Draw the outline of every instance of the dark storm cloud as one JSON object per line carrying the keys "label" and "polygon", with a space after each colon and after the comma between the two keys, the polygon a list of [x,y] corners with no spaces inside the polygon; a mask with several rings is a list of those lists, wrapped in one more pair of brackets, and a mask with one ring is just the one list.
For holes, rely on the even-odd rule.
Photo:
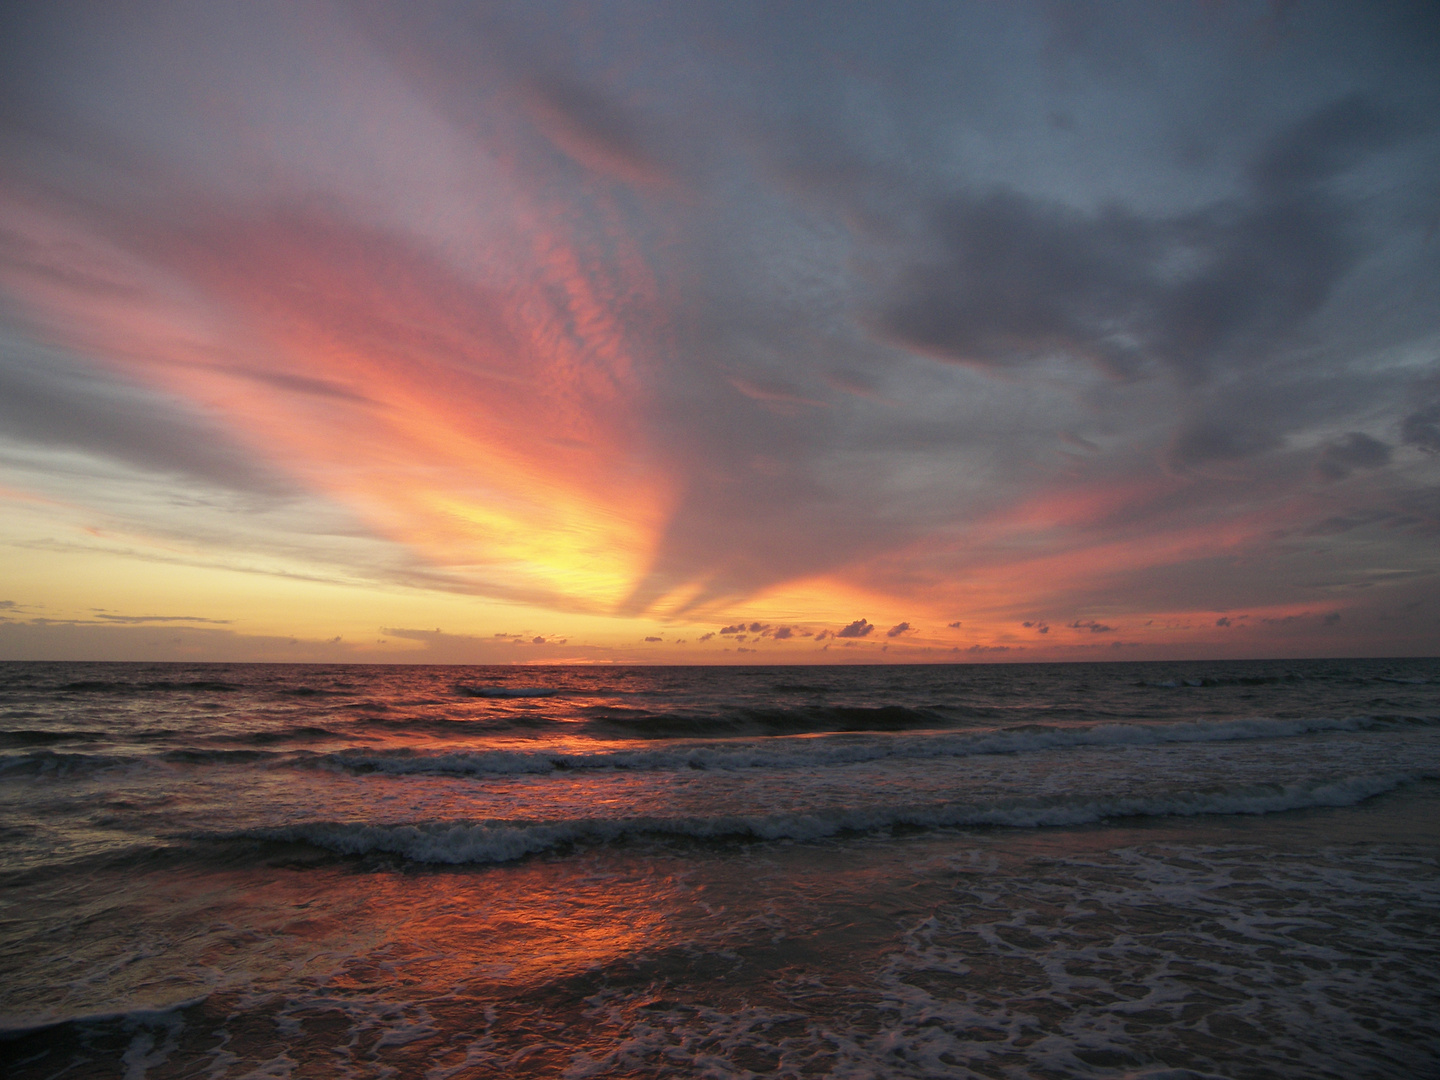
{"label": "dark storm cloud", "polygon": [[[1396,138],[1401,127],[1389,112],[1356,95],[1333,102],[1284,129],[1250,163],[1245,194],[1198,211],[1167,217],[1140,215],[1116,205],[1089,213],[1001,187],[979,194],[957,193],[938,202],[929,212],[929,239],[936,251],[904,274],[899,293],[877,323],[893,340],[933,355],[983,367],[1003,367],[1053,354],[1090,359],[1118,375],[1133,375],[1152,362],[1164,363],[1189,381],[1203,380],[1221,368],[1250,366],[1266,360],[1305,319],[1319,310],[1364,249],[1353,232],[1358,210],[1326,184]],[[1227,443],[1196,436],[1189,454],[1242,454],[1267,447],[1263,441]]]}

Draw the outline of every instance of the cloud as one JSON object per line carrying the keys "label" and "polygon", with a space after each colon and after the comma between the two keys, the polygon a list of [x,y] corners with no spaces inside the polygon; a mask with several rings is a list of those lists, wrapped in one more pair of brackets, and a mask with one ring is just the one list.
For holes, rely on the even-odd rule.
{"label": "cloud", "polygon": [[781,626],[774,631],[773,636],[775,640],[783,640],[791,638],[793,634],[792,628],[787,626]]}
{"label": "cloud", "polygon": [[962,624],[961,625],[961,621],[957,620],[946,624],[948,628],[960,628]]}
{"label": "cloud", "polygon": [[896,638],[901,636],[906,633],[911,631],[911,625],[907,622],[901,622],[886,631],[886,638]]}
{"label": "cloud", "polygon": [[647,147],[647,140],[634,113],[623,108],[598,88],[563,74],[529,79],[528,96],[533,118],[556,146],[577,162],[597,172],[638,185],[662,184],[669,180],[669,174]]}
{"label": "cloud", "polygon": [[648,643],[653,643],[662,641],[662,638],[658,636],[645,636],[644,641]]}
{"label": "cloud", "polygon": [[1304,534],[1312,536],[1325,536],[1338,535],[1374,524],[1414,524],[1420,519],[1400,514],[1393,510],[1380,508],[1356,509],[1343,515],[1333,515],[1307,528]]}
{"label": "cloud", "polygon": [[1401,440],[1404,444],[1415,446],[1428,453],[1440,453],[1440,400],[1424,408],[1411,413],[1403,419],[1401,430]]}
{"label": "cloud", "polygon": [[278,498],[298,495],[298,487],[255,459],[223,429],[177,399],[94,370],[54,350],[17,336],[0,335],[0,432],[7,441],[75,451],[163,476],[180,477],[230,490]]}
{"label": "cloud", "polygon": [[379,404],[372,399],[350,387],[329,380],[312,378],[291,373],[248,369],[236,366],[221,369],[226,373],[271,386],[290,392],[341,401],[372,405]]}
{"label": "cloud", "polygon": [[178,622],[220,625],[228,625],[234,620],[206,618],[191,616],[167,616],[151,615],[141,616],[121,615],[104,612],[96,612],[96,619],[114,623],[127,624],[167,623]]}
{"label": "cloud", "polygon": [[[918,352],[987,370],[1010,370],[1033,361],[1057,358],[1088,361],[1114,376],[1130,378],[1165,370],[1191,386],[1226,386],[1229,378],[1246,380],[1302,343],[1306,323],[1318,316],[1375,239],[1358,230],[1363,205],[1333,182],[1411,133],[1388,109],[1358,94],[1323,105],[1279,131],[1251,157],[1240,194],[1174,215],[1143,214],[1114,203],[1086,211],[1003,186],[949,195],[932,203],[916,262],[902,274],[874,324],[882,335]],[[1199,399],[1175,432],[1165,455],[1168,466],[1182,473],[1212,462],[1237,462],[1280,448],[1286,428],[1304,417],[1297,400],[1271,391],[1267,400],[1236,410],[1226,399]]]}
{"label": "cloud", "polygon": [[[84,20],[32,4],[0,34],[0,278],[0,464],[28,463],[23,487],[63,501],[81,470],[131,504],[130,530],[170,544],[179,518],[202,548],[192,509],[137,507],[121,482],[142,474],[182,504],[198,483],[294,504],[283,523],[214,516],[212,537],[246,526],[239,550],[258,564],[299,535],[333,551],[337,578],[374,576],[348,539],[368,529],[423,588],[481,593],[569,612],[827,623],[838,597],[870,595],[935,627],[958,608],[975,638],[1001,637],[1031,611],[1105,610],[1125,626],[1161,611],[1207,623],[1223,600],[1306,590],[1289,568],[1296,542],[1336,556],[1324,588],[1346,588],[1370,566],[1421,566],[1435,505],[1418,451],[1440,451],[1440,404],[1414,374],[1432,358],[1440,286],[1424,224],[1433,214],[1437,61],[1397,9],[1316,7],[1284,45],[1284,64],[1257,63],[1235,4],[1201,24],[1163,8],[1095,12],[1077,35],[1048,35],[1051,16],[1027,4],[855,10],[832,21],[785,9],[757,22],[723,5],[653,9],[583,4],[415,8],[362,5],[298,15],[280,4],[240,16],[221,5],[98,7]],[[1371,469],[1359,432],[1396,445],[1382,491],[1306,484],[1308,475]],[[47,537],[98,517],[90,497],[35,528]],[[334,544],[322,502],[354,515]],[[784,639],[769,623],[748,621],[725,632]],[[824,599],[797,610],[784,585]],[[371,123],[353,124],[358,93]]]}
{"label": "cloud", "polygon": [[1222,616],[1216,619],[1215,624],[1216,627],[1228,627],[1232,625],[1231,618],[1224,616]]}
{"label": "cloud", "polygon": [[1316,465],[1317,473],[1326,480],[1337,480],[1345,478],[1357,469],[1376,469],[1389,464],[1393,452],[1389,445],[1361,432],[1351,432],[1342,439],[1326,445]]}
{"label": "cloud", "polygon": [[1077,620],[1068,625],[1070,629],[1087,630],[1093,634],[1112,632],[1116,629],[1111,626],[1103,624],[1091,619],[1092,620],[1081,621]]}
{"label": "cloud", "polygon": [[1050,629],[1049,625],[1042,621],[1023,621],[1022,626],[1026,628],[1034,628],[1038,634],[1048,634]]}
{"label": "cloud", "polygon": [[1176,472],[1183,472],[1213,462],[1231,462],[1246,459],[1277,448],[1282,444],[1280,433],[1272,427],[1262,427],[1231,418],[1226,420],[1204,419],[1184,426],[1176,433],[1165,453],[1166,464]]}

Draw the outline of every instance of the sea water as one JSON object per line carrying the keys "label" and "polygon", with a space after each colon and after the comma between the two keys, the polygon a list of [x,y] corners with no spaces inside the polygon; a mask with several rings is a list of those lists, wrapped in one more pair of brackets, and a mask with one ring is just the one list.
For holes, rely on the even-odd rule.
{"label": "sea water", "polygon": [[1440,1077],[1440,660],[765,668],[316,666],[0,663],[0,1062],[12,1077],[918,1077],[1339,1078]]}

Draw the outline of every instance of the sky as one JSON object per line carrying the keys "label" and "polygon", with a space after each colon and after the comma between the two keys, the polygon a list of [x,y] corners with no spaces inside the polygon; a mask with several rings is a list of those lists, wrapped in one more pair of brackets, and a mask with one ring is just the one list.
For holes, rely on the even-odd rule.
{"label": "sky", "polygon": [[1433,3],[691,2],[11,2],[0,7],[0,659],[586,663],[946,662],[1440,654],[1440,8]]}

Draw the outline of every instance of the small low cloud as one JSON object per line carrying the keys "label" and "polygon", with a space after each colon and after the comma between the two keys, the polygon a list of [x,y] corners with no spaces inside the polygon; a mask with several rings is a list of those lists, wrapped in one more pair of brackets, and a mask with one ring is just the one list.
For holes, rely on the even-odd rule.
{"label": "small low cloud", "polygon": [[712,639],[717,635],[713,632],[708,632],[700,636],[699,641],[704,642]]}
{"label": "small low cloud", "polygon": [[957,629],[961,627],[961,621],[957,620],[958,621],[951,622],[947,624],[947,628]]}
{"label": "small low cloud", "polygon": [[1037,633],[1046,634],[1050,632],[1050,626],[1045,622],[1038,619],[1033,621],[1026,621],[1022,623],[1022,627],[1034,629]]}
{"label": "small low cloud", "polygon": [[793,629],[787,626],[783,626],[776,629],[773,633],[773,638],[777,640],[784,640],[793,637]]}
{"label": "small low cloud", "polygon": [[743,623],[724,627],[717,632],[721,635],[733,635],[743,633],[746,629]]}
{"label": "small low cloud", "polygon": [[862,618],[849,624],[835,633],[835,637],[854,639],[866,637],[875,629],[874,625],[869,623],[867,619]]}
{"label": "small low cloud", "polygon": [[542,636],[537,635],[532,639],[531,643],[535,645],[541,645],[546,643],[546,639]]}
{"label": "small low cloud", "polygon": [[1116,629],[1108,625],[1092,620],[1078,621],[1068,624],[1069,628],[1080,630],[1087,630],[1093,634],[1112,632]]}
{"label": "small low cloud", "polygon": [[1230,627],[1232,624],[1231,618],[1224,616],[1222,616],[1216,619],[1215,624],[1216,627]]}
{"label": "small low cloud", "polygon": [[969,647],[966,652],[974,654],[1011,651],[1011,646],[997,645],[996,646],[976,644]]}
{"label": "small low cloud", "polygon": [[886,631],[886,636],[893,639],[899,637],[908,632],[911,632],[912,628],[908,622],[901,622]]}
{"label": "small low cloud", "polygon": [[662,638],[658,636],[646,636],[644,639],[645,642],[650,643],[657,643],[662,641]]}

